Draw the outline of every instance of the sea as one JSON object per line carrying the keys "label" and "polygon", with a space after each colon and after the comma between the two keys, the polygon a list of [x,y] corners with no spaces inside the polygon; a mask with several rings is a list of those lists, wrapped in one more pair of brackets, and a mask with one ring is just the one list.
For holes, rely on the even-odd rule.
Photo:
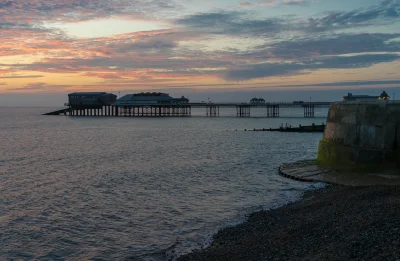
{"label": "sea", "polygon": [[205,109],[193,109],[192,117],[138,118],[48,116],[41,115],[59,108],[0,108],[0,260],[127,260],[150,261],[173,260],[180,255],[205,247],[212,241],[212,235],[222,228],[244,222],[250,213],[276,208],[299,199],[304,191],[316,188],[324,184],[299,182],[281,177],[278,173],[278,167],[283,163],[316,158],[318,143],[323,133],[290,133],[249,131],[255,128],[277,127],[288,124],[294,126],[300,125],[320,124],[326,121],[327,108],[317,108],[315,118],[303,118],[303,109],[281,109],[281,118],[266,118],[264,109],[252,109],[252,118],[236,118],[236,111],[220,109],[220,117],[205,117]]}

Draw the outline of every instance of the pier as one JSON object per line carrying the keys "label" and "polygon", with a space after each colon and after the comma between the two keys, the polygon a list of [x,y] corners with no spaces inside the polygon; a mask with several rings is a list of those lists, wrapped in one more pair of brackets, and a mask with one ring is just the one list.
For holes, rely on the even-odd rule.
{"label": "pier", "polygon": [[251,109],[256,108],[265,108],[265,117],[270,118],[276,118],[280,117],[280,108],[303,108],[305,118],[311,118],[315,117],[315,108],[320,107],[329,107],[330,102],[310,102],[308,103],[269,103],[261,104],[239,103],[197,103],[175,104],[146,104],[124,105],[115,105],[117,104],[94,106],[90,106],[68,105],[68,108],[63,109],[47,113],[44,115],[57,115],[101,117],[188,117],[192,115],[192,108],[201,108],[205,109],[204,115],[208,117],[219,117],[221,109],[231,108],[236,109],[236,116],[242,118],[251,117]]}
{"label": "pier", "polygon": [[151,92],[132,94],[128,94],[118,99],[116,95],[104,92],[76,92],[68,94],[69,102],[65,104],[66,108],[44,114],[47,115],[89,116],[90,117],[98,116],[117,117],[187,117],[192,115],[192,108],[198,108],[205,109],[205,116],[210,117],[216,117],[220,116],[220,109],[224,109],[229,108],[236,109],[236,116],[242,118],[251,117],[251,109],[257,108],[265,109],[265,117],[272,118],[280,117],[280,108],[304,108],[304,117],[309,118],[315,117],[315,108],[320,107],[329,107],[330,102],[306,102],[302,101],[286,102],[266,102],[261,98],[254,98],[248,103],[218,103],[206,102],[197,103],[189,102],[189,99],[183,96],[179,98],[172,98],[169,94],[157,92]]}

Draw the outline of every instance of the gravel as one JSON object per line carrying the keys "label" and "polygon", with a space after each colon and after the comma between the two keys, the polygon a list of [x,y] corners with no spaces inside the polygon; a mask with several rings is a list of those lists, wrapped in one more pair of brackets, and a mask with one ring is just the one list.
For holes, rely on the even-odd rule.
{"label": "gravel", "polygon": [[317,191],[307,192],[301,201],[270,211],[263,211],[252,214],[246,222],[237,226],[223,229],[214,236],[214,241],[210,247],[178,258],[178,261],[195,260],[231,260],[258,260],[286,260],[319,260],[366,260],[371,261],[400,260],[400,186],[351,187],[331,185],[325,189]]}

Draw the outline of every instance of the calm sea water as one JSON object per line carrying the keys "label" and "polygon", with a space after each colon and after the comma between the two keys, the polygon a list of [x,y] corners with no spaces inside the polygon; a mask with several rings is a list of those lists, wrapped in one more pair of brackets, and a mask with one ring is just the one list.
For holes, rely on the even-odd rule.
{"label": "calm sea water", "polygon": [[[297,199],[311,184],[298,182],[280,177],[276,170],[281,163],[316,157],[317,145],[323,134],[276,133],[243,131],[244,129],[276,127],[282,123],[297,124],[324,123],[327,109],[316,111],[321,118],[311,119],[301,119],[303,111],[290,109],[282,111],[283,119],[221,117],[217,118],[195,117],[204,111],[194,111],[194,118],[84,118],[61,116],[40,116],[45,112],[49,112],[53,108],[0,108],[0,259],[45,260],[163,260],[204,245],[218,229],[244,220],[246,215],[257,210],[275,207]],[[263,111],[251,111],[255,115],[262,115]],[[234,115],[234,111],[228,111],[225,115]]]}

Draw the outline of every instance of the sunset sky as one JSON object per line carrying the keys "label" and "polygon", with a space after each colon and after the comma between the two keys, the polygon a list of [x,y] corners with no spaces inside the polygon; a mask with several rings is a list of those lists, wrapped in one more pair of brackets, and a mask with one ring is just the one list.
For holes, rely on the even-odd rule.
{"label": "sunset sky", "polygon": [[[66,101],[66,93],[77,91],[104,91],[123,94],[141,91],[162,91],[202,99],[201,93],[207,96],[228,94],[240,101],[240,94],[246,94],[243,99],[256,95],[281,92],[294,93],[305,93],[309,91],[315,95],[332,90],[336,93],[346,93],[351,90],[364,93],[374,89],[395,92],[400,85],[400,0],[249,0],[245,1],[227,0],[0,0],[0,106],[36,101],[30,104],[49,104],[54,105],[54,101]],[[51,103],[45,97],[58,97]]]}

